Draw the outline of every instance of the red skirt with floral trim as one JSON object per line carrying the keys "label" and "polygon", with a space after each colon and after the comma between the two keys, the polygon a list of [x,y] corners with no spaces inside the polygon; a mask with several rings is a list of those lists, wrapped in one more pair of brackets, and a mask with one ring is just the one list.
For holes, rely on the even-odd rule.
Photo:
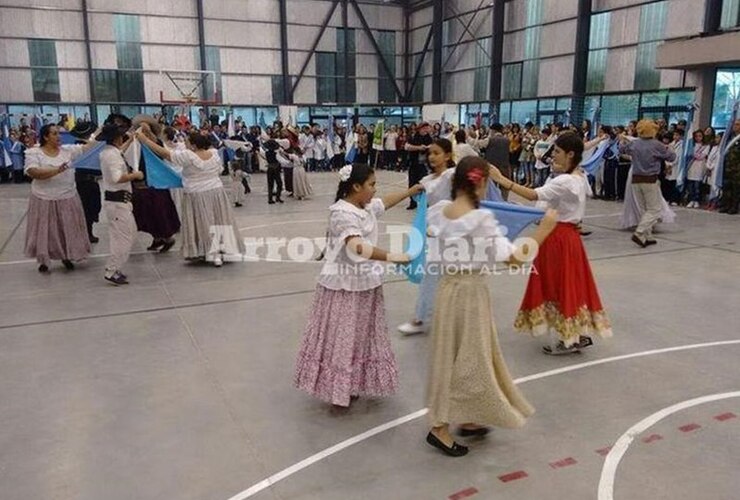
{"label": "red skirt with floral trim", "polygon": [[581,335],[593,333],[605,338],[612,335],[610,322],[601,302],[581,238],[578,227],[569,223],[559,223],[539,249],[523,300],[514,325],[517,331],[538,335],[554,330],[567,347],[578,342]]}

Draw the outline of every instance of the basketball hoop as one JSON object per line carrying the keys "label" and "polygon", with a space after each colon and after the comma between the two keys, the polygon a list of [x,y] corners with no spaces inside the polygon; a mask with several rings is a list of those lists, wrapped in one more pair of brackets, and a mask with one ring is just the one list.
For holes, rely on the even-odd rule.
{"label": "basketball hoop", "polygon": [[164,105],[170,105],[183,107],[202,106],[209,106],[218,104],[218,92],[216,86],[216,73],[211,71],[160,70],[160,102]]}

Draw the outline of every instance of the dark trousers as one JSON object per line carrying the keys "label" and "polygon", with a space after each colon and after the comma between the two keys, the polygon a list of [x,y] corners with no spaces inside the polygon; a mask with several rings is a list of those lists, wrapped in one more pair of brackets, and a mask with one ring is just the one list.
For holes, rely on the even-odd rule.
{"label": "dark trousers", "polygon": [[[427,175],[427,166],[418,162],[414,162],[409,166],[408,177],[408,182],[409,188],[419,183],[423,177]],[[412,198],[409,207],[412,208],[416,208],[417,204]]]}
{"label": "dark trousers", "polygon": [[384,167],[387,169],[396,169],[397,165],[398,155],[398,151],[384,151]]}
{"label": "dark trousers", "polygon": [[293,192],[293,168],[287,168],[283,167],[283,173],[285,186],[285,190],[292,194]]}
{"label": "dark trousers", "polygon": [[611,159],[605,161],[601,196],[607,200],[613,200],[617,198],[618,170],[618,161]]}
{"label": "dark trousers", "polygon": [[283,188],[283,184],[281,176],[281,166],[278,164],[268,164],[267,171],[268,195],[268,201],[273,201],[273,197],[279,201]]}
{"label": "dark trousers", "polygon": [[632,163],[626,162],[620,162],[618,167],[617,178],[617,199],[622,200],[624,199],[629,171]]}
{"label": "dark trousers", "polygon": [[670,180],[663,178],[661,181],[661,192],[664,199],[670,203],[678,203],[680,200],[680,194],[678,191],[676,186],[677,182],[676,180]]}

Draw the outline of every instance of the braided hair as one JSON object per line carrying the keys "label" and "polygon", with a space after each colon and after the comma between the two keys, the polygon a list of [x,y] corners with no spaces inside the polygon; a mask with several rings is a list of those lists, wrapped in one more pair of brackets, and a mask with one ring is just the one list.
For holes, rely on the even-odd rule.
{"label": "braided hair", "polygon": [[476,208],[480,207],[480,200],[477,193],[478,188],[482,179],[487,179],[489,175],[489,165],[485,160],[479,157],[470,156],[462,159],[457,165],[452,181],[452,186],[451,199],[455,200],[459,192],[463,192],[473,201]]}

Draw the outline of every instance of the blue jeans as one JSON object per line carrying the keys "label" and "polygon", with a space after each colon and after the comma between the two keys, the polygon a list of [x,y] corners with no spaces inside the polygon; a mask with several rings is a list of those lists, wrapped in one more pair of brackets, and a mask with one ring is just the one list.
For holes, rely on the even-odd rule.
{"label": "blue jeans", "polygon": [[689,194],[689,202],[701,202],[701,181],[694,181],[690,180],[687,181]]}

